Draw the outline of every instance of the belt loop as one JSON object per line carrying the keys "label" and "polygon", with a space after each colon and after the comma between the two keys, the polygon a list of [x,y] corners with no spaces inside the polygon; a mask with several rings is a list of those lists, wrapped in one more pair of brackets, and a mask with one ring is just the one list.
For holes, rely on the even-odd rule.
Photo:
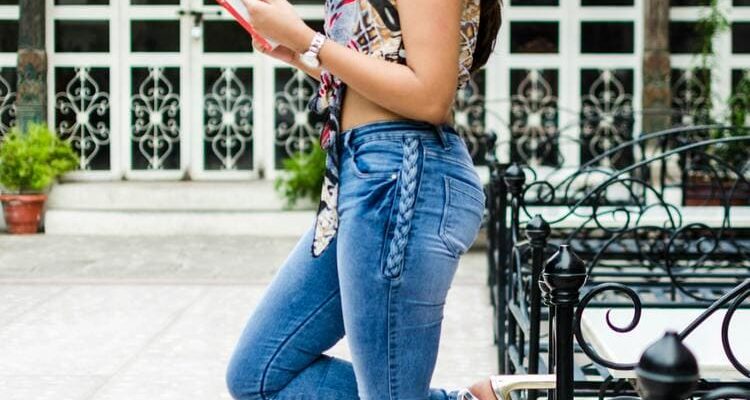
{"label": "belt loop", "polygon": [[353,133],[353,129],[349,129],[351,130],[346,130],[341,132],[340,140],[341,146],[344,150],[348,151],[350,148],[350,143],[352,139]]}
{"label": "belt loop", "polygon": [[442,145],[445,150],[450,150],[451,147],[445,132],[443,130],[443,125],[441,124],[436,124],[435,126],[434,124],[439,140],[440,140]]}

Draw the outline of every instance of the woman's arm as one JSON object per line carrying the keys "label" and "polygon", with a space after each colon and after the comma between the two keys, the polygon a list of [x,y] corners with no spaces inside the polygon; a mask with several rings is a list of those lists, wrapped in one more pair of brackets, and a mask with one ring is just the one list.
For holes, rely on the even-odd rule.
{"label": "woman's arm", "polygon": [[[458,75],[459,35],[462,0],[432,0],[400,0],[397,4],[407,61],[407,66],[375,58],[339,44],[331,40],[326,41],[319,54],[322,66],[366,98],[396,113],[412,119],[424,120],[433,123],[442,123],[452,105],[456,90]],[[252,22],[259,33],[269,36],[297,52],[306,52],[315,32],[301,20],[287,0],[244,0],[252,16]]]}
{"label": "woman's arm", "polygon": [[281,45],[271,51],[265,51],[265,49],[260,46],[258,46],[256,41],[252,41],[253,48],[260,53],[268,55],[301,70],[317,80],[320,81],[321,68],[311,68],[301,63],[299,59],[299,54],[285,46]]}

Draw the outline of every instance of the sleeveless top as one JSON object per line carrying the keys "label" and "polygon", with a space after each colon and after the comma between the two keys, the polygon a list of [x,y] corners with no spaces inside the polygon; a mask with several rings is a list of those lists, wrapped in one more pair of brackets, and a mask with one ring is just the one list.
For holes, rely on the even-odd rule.
{"label": "sleeveless top", "polygon": [[[325,5],[324,32],[328,38],[340,44],[371,56],[406,65],[407,55],[403,44],[399,18],[396,6],[396,0],[326,0]],[[307,106],[310,111],[322,115],[327,112],[328,116],[320,134],[320,145],[326,152],[326,168],[322,190],[315,220],[315,231],[311,249],[313,257],[318,257],[328,246],[335,236],[338,226],[338,153],[335,149],[337,136],[340,131],[340,119],[342,102],[347,85],[327,70],[322,69],[318,89],[310,99]],[[460,43],[458,89],[462,88],[470,78],[470,69],[476,44],[480,13],[480,0],[463,0],[464,4],[460,25]]]}

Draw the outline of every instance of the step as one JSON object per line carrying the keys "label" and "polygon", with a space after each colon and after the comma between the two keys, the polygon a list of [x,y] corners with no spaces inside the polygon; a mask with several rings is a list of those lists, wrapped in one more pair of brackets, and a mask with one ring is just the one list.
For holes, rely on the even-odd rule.
{"label": "step", "polygon": [[52,235],[223,235],[258,235],[266,237],[299,237],[312,225],[314,217],[313,211],[167,211],[99,210],[77,210],[49,209],[45,216],[45,233]]}
{"label": "step", "polygon": [[[128,181],[106,182],[84,182],[66,183],[54,185],[47,204],[50,209],[81,210],[95,210],[176,211],[180,210],[187,211],[284,211],[284,199],[273,189],[273,182],[262,180],[236,182],[198,182],[194,181],[164,182],[138,182]],[[306,201],[297,208],[313,209],[312,201]]]}
{"label": "step", "polygon": [[80,182],[57,184],[50,193],[44,224],[46,234],[75,235],[260,235],[272,237],[298,237],[312,225],[314,217],[313,201],[304,201],[296,209],[288,210],[284,208],[284,200],[275,192],[272,181],[258,181],[241,182]]}

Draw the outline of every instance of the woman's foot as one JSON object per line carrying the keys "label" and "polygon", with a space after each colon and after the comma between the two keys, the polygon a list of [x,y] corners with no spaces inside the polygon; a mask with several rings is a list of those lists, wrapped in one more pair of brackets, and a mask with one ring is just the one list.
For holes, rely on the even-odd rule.
{"label": "woman's foot", "polygon": [[497,400],[493,390],[489,379],[484,379],[473,384],[469,388],[472,394],[480,400]]}

